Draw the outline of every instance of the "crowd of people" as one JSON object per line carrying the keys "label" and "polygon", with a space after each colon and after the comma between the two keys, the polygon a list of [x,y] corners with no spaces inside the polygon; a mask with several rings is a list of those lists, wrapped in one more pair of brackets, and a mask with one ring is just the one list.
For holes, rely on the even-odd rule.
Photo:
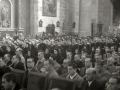
{"label": "crowd of people", "polygon": [[[24,39],[24,38],[20,39],[12,38],[4,38],[0,43],[0,79],[1,79],[0,83],[5,90],[16,90],[20,89],[20,86],[16,86],[16,81],[13,74],[9,73],[12,69],[16,69],[20,70],[27,71],[27,73],[31,72],[35,72],[40,73],[47,75],[50,79],[54,77],[58,76],[75,81],[75,90],[120,90],[120,77],[119,79],[120,73],[120,37],[113,37],[115,38],[107,37],[102,37],[104,36],[92,38],[91,37],[87,37],[69,36],[65,35],[63,36],[47,36],[35,39],[29,37],[29,38]],[[28,80],[26,76],[26,79],[24,83],[24,88],[27,88],[27,84]],[[52,90],[62,90],[59,88],[55,89]],[[18,87],[18,89],[14,88]]]}

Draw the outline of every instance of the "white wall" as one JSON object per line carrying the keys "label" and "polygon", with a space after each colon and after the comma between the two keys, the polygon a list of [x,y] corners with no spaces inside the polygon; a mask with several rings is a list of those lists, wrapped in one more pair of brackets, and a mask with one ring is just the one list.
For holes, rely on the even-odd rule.
{"label": "white wall", "polygon": [[[43,21],[43,27],[38,27],[38,32],[44,32],[42,31],[46,32],[46,27],[48,24],[52,24],[52,21],[55,26],[56,24],[57,23],[55,22],[60,21],[60,0],[57,0],[57,17],[52,17],[42,16],[42,9],[43,5],[41,4],[43,4],[43,0],[38,0],[38,23],[40,19]],[[59,32],[59,28],[55,28],[55,31]]]}

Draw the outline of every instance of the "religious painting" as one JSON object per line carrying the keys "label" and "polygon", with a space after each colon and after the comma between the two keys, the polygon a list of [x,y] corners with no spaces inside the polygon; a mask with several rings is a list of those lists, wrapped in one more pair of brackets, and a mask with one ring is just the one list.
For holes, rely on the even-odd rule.
{"label": "religious painting", "polygon": [[54,17],[58,16],[57,15],[57,0],[43,0],[43,8],[42,12],[43,16]]}
{"label": "religious painting", "polygon": [[2,0],[0,3],[0,27],[5,27],[6,28],[11,27],[11,5],[9,1],[10,0]]}

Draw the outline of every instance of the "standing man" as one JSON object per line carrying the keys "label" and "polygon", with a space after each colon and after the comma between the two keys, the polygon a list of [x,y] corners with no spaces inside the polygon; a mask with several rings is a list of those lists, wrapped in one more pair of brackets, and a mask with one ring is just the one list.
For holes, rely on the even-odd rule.
{"label": "standing man", "polygon": [[81,88],[81,86],[83,82],[84,81],[82,77],[78,75],[77,71],[76,73],[77,67],[77,65],[73,63],[72,63],[68,65],[68,76],[65,78],[70,79],[75,81],[75,90],[80,90]]}

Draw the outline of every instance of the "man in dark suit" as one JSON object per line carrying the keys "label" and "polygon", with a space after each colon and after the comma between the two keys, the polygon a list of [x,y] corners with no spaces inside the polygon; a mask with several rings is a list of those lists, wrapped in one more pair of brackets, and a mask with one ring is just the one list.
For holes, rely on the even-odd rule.
{"label": "man in dark suit", "polygon": [[95,80],[95,76],[96,72],[94,68],[88,68],[86,71],[86,81],[84,81],[81,87],[81,90],[103,90],[100,88],[102,88],[99,82]]}
{"label": "man in dark suit", "polygon": [[22,59],[18,56],[16,55],[15,54],[12,58],[12,63],[11,67],[15,69],[24,70],[25,70],[24,65],[20,60]]}
{"label": "man in dark suit", "polygon": [[120,63],[116,64],[116,71],[112,73],[112,76],[116,76],[120,77],[120,64],[118,64]]}
{"label": "man in dark suit", "polygon": [[1,58],[0,59],[0,83],[1,85],[2,76],[6,73],[11,71],[10,68],[5,65],[5,61]]}
{"label": "man in dark suit", "polygon": [[[95,78],[103,87],[104,88],[106,83],[110,77],[111,75],[108,71],[107,72],[103,66],[104,65],[104,61],[101,60],[97,60],[95,64],[96,75]],[[103,88],[103,90],[104,90],[104,89]]]}
{"label": "man in dark suit", "polygon": [[80,76],[84,78],[85,77],[85,73],[88,68],[92,67],[92,61],[90,56],[87,56],[85,60],[85,67],[83,67],[80,71]]}
{"label": "man in dark suit", "polygon": [[45,59],[44,56],[44,52],[43,51],[39,51],[38,54],[38,60],[35,66],[36,66],[36,67],[40,72],[42,67],[43,69]]}
{"label": "man in dark suit", "polygon": [[22,53],[24,51],[20,48],[17,48],[15,52],[16,56],[19,56],[20,57],[20,61],[24,64],[24,68],[26,68],[26,66],[25,62],[26,64],[25,59]]}
{"label": "man in dark suit", "polygon": [[34,58],[28,58],[27,60],[27,64],[28,72],[39,72],[37,68],[35,67],[35,63]]}
{"label": "man in dark suit", "polygon": [[26,88],[27,88],[28,80],[28,76],[30,72],[35,72],[40,73],[36,67],[35,66],[35,62],[33,58],[28,58],[27,61],[27,69],[25,77],[23,83],[23,87]]}
{"label": "man in dark suit", "polygon": [[46,76],[47,74],[48,78],[50,78],[58,76],[57,72],[55,71],[53,65],[54,67],[54,62],[51,60],[46,60],[45,62],[44,60],[44,65],[46,72]]}
{"label": "man in dark suit", "polygon": [[83,78],[77,74],[79,73],[76,72],[77,68],[77,65],[75,63],[71,63],[70,65],[69,63],[68,70],[68,76],[65,78],[70,79],[75,81],[75,90],[81,90],[81,86],[83,82]]}
{"label": "man in dark suit", "polygon": [[64,63],[57,69],[57,73],[60,75],[65,75],[66,74],[67,76],[68,70],[67,68],[70,63],[70,61],[66,59],[62,62]]}
{"label": "man in dark suit", "polygon": [[21,88],[21,86],[17,83],[16,78],[17,77],[13,74],[11,73],[7,73],[3,75],[2,80],[2,85],[5,90],[20,90]]}
{"label": "man in dark suit", "polygon": [[11,65],[12,63],[10,59],[11,58],[10,54],[6,54],[5,53],[4,58],[6,65],[7,66]]}
{"label": "man in dark suit", "polygon": [[53,77],[57,77],[58,75],[56,71],[55,72],[53,65],[54,67],[54,62],[51,60],[46,60],[45,62],[44,60],[44,65],[47,78],[48,76],[48,81],[46,87],[48,88],[50,84],[50,82]]}
{"label": "man in dark suit", "polygon": [[106,90],[120,90],[120,85],[119,78],[117,77],[111,77],[108,82],[107,85],[107,86]]}

